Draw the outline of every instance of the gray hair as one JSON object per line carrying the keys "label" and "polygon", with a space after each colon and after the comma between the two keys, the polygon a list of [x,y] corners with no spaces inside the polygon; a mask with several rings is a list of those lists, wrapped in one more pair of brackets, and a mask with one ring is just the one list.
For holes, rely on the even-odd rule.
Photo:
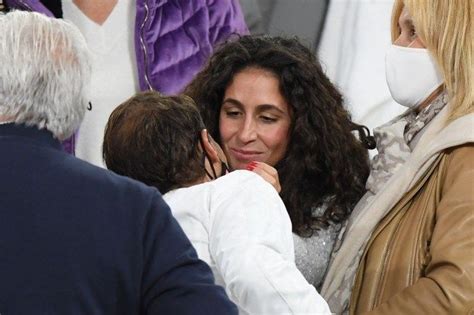
{"label": "gray hair", "polygon": [[88,95],[87,90],[89,83],[91,67],[90,62],[90,55],[84,38],[77,28],[64,20],[49,18],[38,13],[16,11],[6,14],[0,14],[0,115],[7,117],[13,117],[15,123],[36,126],[40,129],[48,129],[58,140],[63,140],[70,136],[79,126],[84,116],[87,105]]}

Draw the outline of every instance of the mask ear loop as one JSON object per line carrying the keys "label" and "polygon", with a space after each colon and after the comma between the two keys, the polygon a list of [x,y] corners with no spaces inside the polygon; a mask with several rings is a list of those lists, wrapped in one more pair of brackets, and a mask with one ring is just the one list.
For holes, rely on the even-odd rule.
{"label": "mask ear loop", "polygon": [[225,175],[226,174],[231,172],[230,168],[229,167],[225,162],[221,160],[221,173],[220,177]]}
{"label": "mask ear loop", "polygon": [[[209,162],[212,172],[214,176],[212,179],[216,179],[218,178],[213,164],[206,153],[206,156]],[[207,173],[207,168],[206,171]]]}

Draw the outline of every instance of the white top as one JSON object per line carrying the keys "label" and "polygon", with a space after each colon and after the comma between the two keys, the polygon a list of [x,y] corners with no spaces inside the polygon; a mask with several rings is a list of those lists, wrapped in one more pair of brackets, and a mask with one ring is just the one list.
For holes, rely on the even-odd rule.
{"label": "white top", "polygon": [[84,36],[92,53],[92,71],[90,91],[90,100],[92,104],[92,111],[87,111],[80,127],[76,145],[76,156],[98,166],[105,167],[102,157],[102,142],[106,123],[112,111],[121,103],[133,95],[139,90],[137,76],[135,72],[136,66],[134,47],[134,35],[135,1],[118,1],[111,13],[102,25],[97,24],[91,20],[70,0],[62,0],[64,18],[77,26]]}
{"label": "white top", "polygon": [[331,314],[327,304],[296,268],[290,218],[282,201],[273,187],[256,174],[245,170],[238,170],[211,182],[172,191],[164,195],[165,201],[169,204],[173,214],[196,249],[199,257],[210,265],[218,284],[224,286],[229,296],[238,306],[241,314]]}

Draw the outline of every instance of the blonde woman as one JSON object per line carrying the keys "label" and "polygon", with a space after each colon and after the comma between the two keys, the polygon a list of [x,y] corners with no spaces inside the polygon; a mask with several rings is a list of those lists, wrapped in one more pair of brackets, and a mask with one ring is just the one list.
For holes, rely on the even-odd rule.
{"label": "blonde woman", "polygon": [[397,0],[394,6],[392,20],[392,46],[386,55],[386,69],[387,83],[395,100],[410,109],[375,131],[379,155],[374,158],[366,187],[367,192],[355,208],[337,244],[321,293],[335,313],[367,314],[467,314],[474,309],[474,118],[473,110],[474,92],[473,38],[474,2],[462,0]]}

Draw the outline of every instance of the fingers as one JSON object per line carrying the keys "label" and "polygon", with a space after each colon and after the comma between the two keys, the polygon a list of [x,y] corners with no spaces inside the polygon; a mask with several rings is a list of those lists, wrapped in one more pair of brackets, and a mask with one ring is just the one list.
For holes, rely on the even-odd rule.
{"label": "fingers", "polygon": [[253,161],[247,165],[246,169],[255,173],[259,175],[266,181],[272,185],[276,190],[279,194],[281,192],[281,188],[279,180],[279,178],[277,170],[273,167],[263,162],[261,162]]}

